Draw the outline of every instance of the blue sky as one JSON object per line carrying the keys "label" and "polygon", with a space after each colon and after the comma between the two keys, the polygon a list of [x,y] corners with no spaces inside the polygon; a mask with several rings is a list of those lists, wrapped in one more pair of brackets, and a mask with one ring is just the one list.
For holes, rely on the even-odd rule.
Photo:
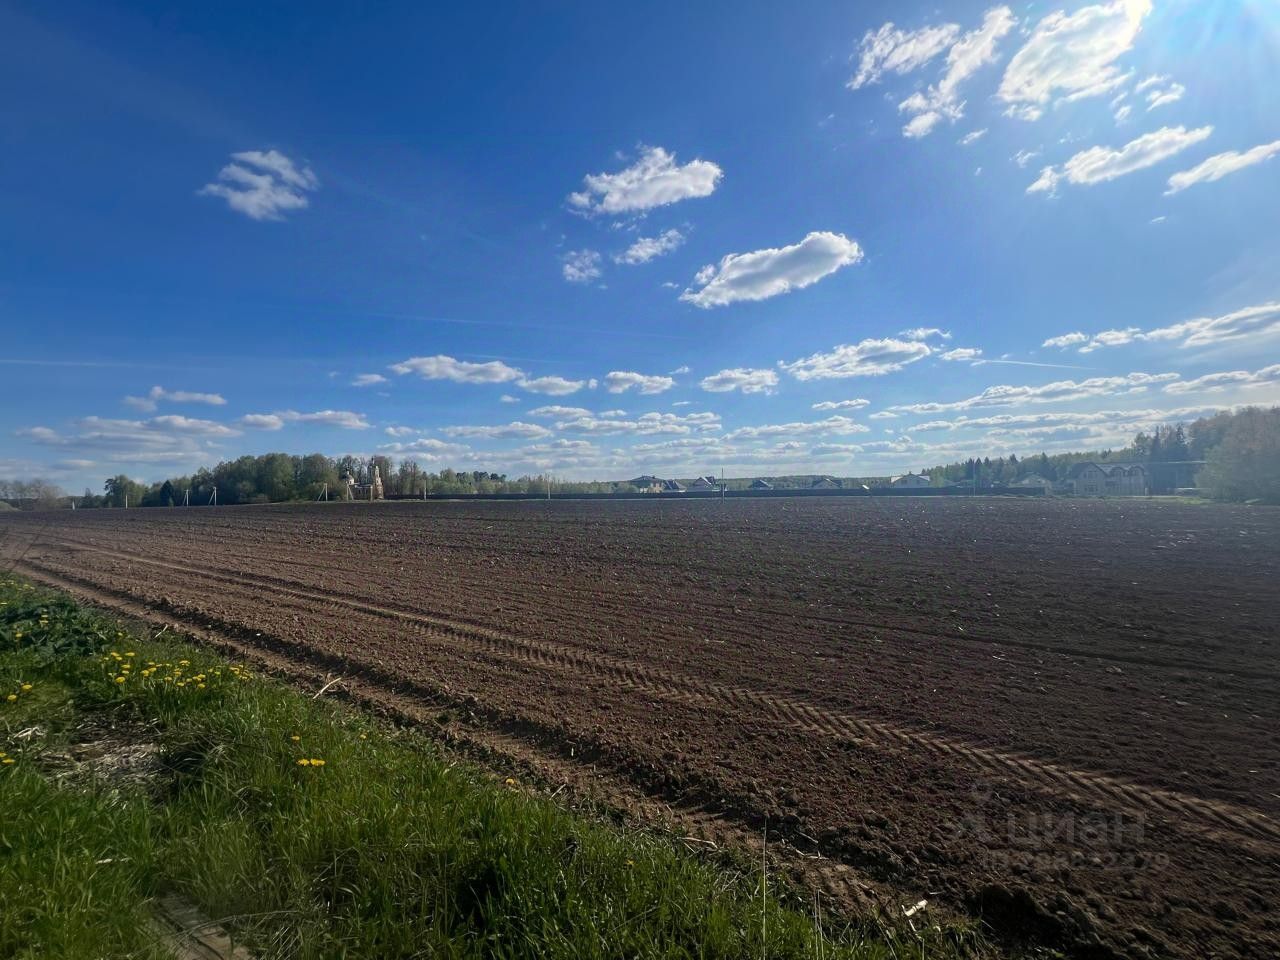
{"label": "blue sky", "polygon": [[857,3],[596,5],[437,5],[0,3],[0,237],[0,476],[45,475],[74,490],[118,472],[154,480],[247,452],[385,453],[443,467],[604,479],[651,473],[881,475],[969,456],[1119,446],[1145,424],[1280,397],[1280,7],[1266,0],[1119,0],[1093,4]]}

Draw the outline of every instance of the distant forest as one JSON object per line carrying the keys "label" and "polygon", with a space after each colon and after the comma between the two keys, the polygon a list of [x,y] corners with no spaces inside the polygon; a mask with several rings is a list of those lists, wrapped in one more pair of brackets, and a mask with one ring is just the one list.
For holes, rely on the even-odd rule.
{"label": "distant forest", "polygon": [[[366,483],[377,466],[387,495],[498,493],[586,492],[599,493],[624,492],[633,488],[626,480],[611,482],[560,481],[544,475],[515,477],[479,470],[426,472],[412,458],[396,462],[388,456],[330,458],[322,454],[298,455],[270,453],[224,461],[216,467],[146,485],[122,474],[106,479],[101,493],[86,489],[82,496],[70,497],[49,480],[0,481],[0,501],[27,507],[65,507],[69,498],[80,508],[138,506],[205,505],[212,501],[216,487],[218,504],[244,504],[310,500],[342,497],[341,477],[347,473]],[[1265,409],[1255,407],[1157,428],[1152,434],[1140,433],[1124,449],[975,459],[923,469],[935,485],[970,480],[981,486],[1010,484],[1034,474],[1052,482],[1065,477],[1073,464],[1086,461],[1180,465],[1176,471],[1153,470],[1154,477],[1167,476],[1165,493],[1194,482],[1204,495],[1221,500],[1280,503],[1280,407]],[[775,489],[810,485],[815,474],[769,478]],[[748,487],[753,477],[726,480],[729,489]],[[871,482],[879,477],[841,478],[853,483]]]}
{"label": "distant forest", "polygon": [[[1280,408],[1247,408],[1233,412],[1225,412],[1191,422],[1159,426],[1151,433],[1139,432],[1128,446],[1121,449],[1019,457],[971,459],[921,470],[936,483],[974,480],[989,483],[1012,483],[1034,474],[1052,482],[1064,479],[1072,466],[1081,462],[1152,464],[1158,493],[1172,493],[1172,489],[1161,489],[1160,478],[1186,480],[1176,486],[1196,486],[1211,497],[1230,500],[1274,499],[1280,488]],[[1161,465],[1179,466],[1185,469],[1161,469]]]}

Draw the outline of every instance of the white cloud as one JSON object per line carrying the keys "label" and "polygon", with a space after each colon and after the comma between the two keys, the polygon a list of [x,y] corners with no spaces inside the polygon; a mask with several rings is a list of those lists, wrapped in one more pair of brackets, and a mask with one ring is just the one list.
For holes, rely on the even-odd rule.
{"label": "white cloud", "polygon": [[460,383],[485,384],[512,382],[523,378],[522,372],[499,361],[476,363],[461,361],[446,355],[436,355],[428,357],[416,357],[391,365],[390,369],[400,375],[414,373],[427,380],[447,380]]}
{"label": "white cloud", "polygon": [[633,388],[642,394],[655,394],[663,392],[675,386],[675,380],[669,376],[655,375],[644,375],[639,373],[627,371],[611,371],[602,379],[608,392],[616,394],[625,392]]}
{"label": "white cloud", "polygon": [[184,391],[170,391],[158,385],[153,387],[144,397],[126,396],[123,402],[128,405],[144,412],[153,412],[161,401],[180,403],[194,403],[221,406],[226,404],[226,400],[219,394]]}
{"label": "white cloud", "polygon": [[1180,394],[1198,392],[1219,392],[1230,387],[1253,387],[1280,384],[1280,364],[1275,364],[1253,372],[1245,371],[1231,371],[1209,374],[1190,380],[1174,382],[1164,386],[1164,392],[1172,394]]}
{"label": "white cloud", "polygon": [[1230,174],[1269,160],[1280,152],[1280,139],[1266,144],[1261,144],[1243,152],[1229,151],[1212,156],[1200,164],[1188,170],[1176,173],[1169,178],[1166,195],[1177,193],[1195,184],[1205,182],[1214,182]]}
{"label": "white cloud", "polygon": [[1089,353],[1104,347],[1120,346],[1135,342],[1179,342],[1182,347],[1202,347],[1229,341],[1268,337],[1280,333],[1280,300],[1243,308],[1221,316],[1196,318],[1145,331],[1138,327],[1117,328],[1091,335],[1075,332],[1046,340],[1041,346],[1062,348],[1077,347],[1080,353]]}
{"label": "white cloud", "polygon": [[16,435],[44,445],[59,445],[66,442],[66,438],[62,437],[55,429],[44,426],[36,426],[28,428],[23,428],[16,431]]}
{"label": "white cloud", "polygon": [[573,208],[588,214],[624,214],[639,213],[687,199],[705,197],[714,192],[722,176],[722,169],[713,162],[696,159],[682,166],[678,165],[673,154],[660,147],[644,147],[638,160],[632,166],[613,174],[597,174],[584,176],[584,190],[570,195],[568,201]]}
{"label": "white cloud", "polygon": [[600,252],[589,249],[582,249],[568,252],[561,257],[562,275],[566,281],[574,283],[587,283],[602,276]]}
{"label": "white cloud", "polygon": [[1054,96],[1059,94],[1069,96],[1087,91],[1100,95],[1113,87],[1120,72],[1115,61],[1131,49],[1151,6],[1150,0],[1114,0],[1114,2],[1085,6],[1070,15],[1058,10],[1039,22],[1022,48],[1014,55],[1005,71],[997,95],[1007,105],[1009,115],[1031,120],[1037,119]]}
{"label": "white cloud", "polygon": [[1079,185],[1091,185],[1103,182],[1153,166],[1208,138],[1214,129],[1211,125],[1191,130],[1179,127],[1165,127],[1139,137],[1119,149],[1096,146],[1075,154],[1061,167],[1045,167],[1037,181],[1027,188],[1027,193],[1040,192],[1054,193],[1062,180]]}
{"label": "white cloud", "polygon": [[778,382],[778,376],[773,370],[767,369],[734,368],[722,370],[701,380],[700,385],[703,390],[710,392],[727,392],[738,390],[743,394],[762,393],[772,393]]}
{"label": "white cloud", "polygon": [[[153,418],[145,423],[151,429],[193,436],[218,437],[232,437],[241,435],[239,431],[218,422],[175,415],[166,415]],[[90,417],[83,422],[118,423],[122,421],[99,421],[98,418]]]}
{"label": "white cloud", "polygon": [[845,266],[859,262],[864,255],[858,244],[842,235],[829,232],[810,232],[800,243],[781,248],[769,248],[747,253],[725,255],[717,265],[707,265],[698,274],[694,284],[702,289],[687,288],[679,298],[702,308],[725,305],[739,301],[756,301],[808,287]]}
{"label": "white cloud", "polygon": [[690,367],[687,365],[683,365],[669,372],[672,375],[681,375],[690,373]]}
{"label": "white cloud", "polygon": [[839,401],[823,401],[812,404],[812,409],[816,411],[828,411],[846,409],[860,409],[869,405],[871,401],[861,398]]}
{"label": "white cloud", "polygon": [[903,136],[909,139],[918,139],[928,135],[943,118],[942,114],[935,111],[928,111],[915,116],[902,127]]}
{"label": "white cloud", "polygon": [[43,425],[17,431],[18,435],[50,447],[74,447],[88,449],[113,449],[136,448],[138,452],[195,451],[191,440],[202,439],[223,439],[241,435],[241,431],[212,420],[198,420],[193,417],[169,415],[143,420],[116,420],[109,417],[89,416],[77,421],[78,434],[65,435]]}
{"label": "white cloud", "polygon": [[351,386],[362,387],[371,386],[388,382],[387,378],[379,374],[371,373],[357,375],[351,382]]}
{"label": "white cloud", "polygon": [[973,418],[962,416],[954,419],[930,421],[911,426],[912,433],[974,429],[993,429],[1003,431],[1026,428],[1035,429],[1083,428],[1102,426],[1131,426],[1136,429],[1138,425],[1148,423],[1165,423],[1191,419],[1217,412],[1223,408],[1190,407],[1173,409],[1106,410],[1090,412],[1067,411],[1036,413],[1000,414]]}
{"label": "white cloud", "polygon": [[542,425],[514,421],[504,425],[482,426],[453,426],[442,428],[441,432],[448,436],[493,439],[509,439],[514,438],[533,439],[550,436],[552,432]]}
{"label": "white cloud", "polygon": [[899,110],[917,115],[903,128],[904,136],[914,138],[926,135],[944,118],[954,122],[962,117],[965,103],[959,96],[959,87],[983,66],[995,61],[998,42],[1012,30],[1016,22],[1008,6],[990,8],[984,16],[983,24],[979,28],[967,33],[951,46],[947,58],[947,67],[941,79],[925,91],[916,93],[899,104]]}
{"label": "white cloud", "polygon": [[945,340],[949,340],[953,337],[949,331],[945,331],[934,327],[916,327],[900,331],[897,335],[907,340],[918,341],[924,341],[933,337],[937,337]]}
{"label": "white cloud", "polygon": [[144,420],[115,419],[92,416],[75,421],[76,433],[64,434],[44,425],[18,430],[17,435],[39,445],[73,450],[79,453],[99,452],[112,463],[145,462],[179,462],[206,455],[210,445],[219,440],[241,436],[240,430],[217,422],[174,415],[168,415]]}
{"label": "white cloud", "polygon": [[622,253],[613,257],[614,263],[630,265],[642,264],[678,249],[684,242],[685,236],[677,229],[669,229],[655,237],[643,237],[636,240]]}
{"label": "white cloud", "polygon": [[969,361],[977,359],[982,355],[983,351],[978,348],[956,348],[943,352],[939,355],[942,360],[947,361]]}
{"label": "white cloud", "polygon": [[866,339],[854,345],[839,345],[826,353],[819,353],[788,363],[778,363],[783,370],[800,380],[822,379],[880,375],[900,370],[905,366],[929,356],[934,350],[920,340]]}
{"label": "white cloud", "polygon": [[974,143],[981,138],[989,131],[986,127],[973,131],[967,134],[958,141],[959,145],[968,146]]}
{"label": "white cloud", "polygon": [[578,417],[556,423],[557,429],[563,432],[602,435],[634,434],[643,435],[686,435],[694,432],[712,431],[720,429],[720,419],[718,415],[709,412],[684,415],[654,412],[645,414],[635,419],[603,417]]}
{"label": "white cloud", "polygon": [[1041,152],[1040,150],[1019,150],[1011,159],[1021,168],[1025,168],[1031,160],[1039,156]]}
{"label": "white cloud", "polygon": [[1167,75],[1150,75],[1135,85],[1134,89],[1134,93],[1140,93],[1154,86],[1162,85],[1167,83],[1172,79]]}
{"label": "white cloud", "polygon": [[503,404],[516,404],[521,402],[519,398],[508,394],[502,394],[499,399]]}
{"label": "white cloud", "polygon": [[1078,331],[1047,339],[1042,343],[1042,347],[1057,348],[1064,348],[1088,342],[1089,336]]}
{"label": "white cloud", "polygon": [[401,437],[411,435],[420,431],[412,427],[404,426],[392,426],[384,429],[384,433],[388,436],[393,437]]}
{"label": "white cloud", "polygon": [[858,89],[867,84],[878,82],[884,73],[906,74],[923,66],[953,44],[960,31],[958,24],[945,24],[924,27],[915,31],[902,31],[891,22],[887,22],[876,31],[867,31],[860,44],[860,59],[858,69],[847,85],[850,89]]}
{"label": "white cloud", "polygon": [[[1133,78],[1134,70],[1123,73],[1117,73],[1109,78],[1065,96],[1055,102],[1055,107],[1105,95],[1123,87]],[[1123,90],[1119,96],[1127,95]]]}
{"label": "white cloud", "polygon": [[869,414],[868,419],[875,420],[896,419],[901,415],[889,410],[882,410]]}
{"label": "white cloud", "polygon": [[1176,373],[1150,374],[1134,372],[1126,376],[1098,377],[1079,381],[1065,380],[1038,386],[999,385],[986,388],[980,394],[955,402],[927,402],[892,406],[891,411],[908,413],[936,413],[985,407],[1013,406],[1029,403],[1041,403],[1081,399],[1091,397],[1134,394],[1144,392],[1152,386],[1179,379]]}
{"label": "white cloud", "polygon": [[274,414],[247,414],[240,418],[240,423],[248,428],[274,431],[282,429],[284,424],[283,418]]}
{"label": "white cloud", "polygon": [[433,438],[419,438],[407,443],[399,442],[382,445],[378,448],[392,453],[407,454],[417,461],[434,462],[441,459],[460,457],[471,449],[465,445],[450,443]]}
{"label": "white cloud", "polygon": [[1185,95],[1185,87],[1177,82],[1170,84],[1167,88],[1152,90],[1147,97],[1149,111],[1168,104],[1175,103]]}
{"label": "white cloud", "polygon": [[298,423],[315,423],[349,429],[367,429],[371,426],[362,414],[349,411],[335,410],[324,410],[305,413],[291,410],[277,411],[274,415],[285,422]]}
{"label": "white cloud", "polygon": [[[447,380],[458,383],[481,384],[511,383],[529,392],[557,396],[570,394],[595,384],[594,380],[573,380],[558,376],[529,377],[520,369],[495,360],[481,363],[462,361],[446,355],[437,355],[429,357],[415,357],[390,366],[391,370],[400,375],[414,373],[427,380]],[[520,402],[516,398],[505,395],[501,398],[504,403]]]}
{"label": "white cloud", "polygon": [[572,380],[557,376],[544,376],[536,378],[525,378],[517,381],[517,386],[530,392],[554,396],[561,396],[575,393],[587,386],[588,380]]}
{"label": "white cloud", "polygon": [[592,412],[585,408],[579,407],[556,405],[547,405],[538,407],[527,411],[527,415],[541,418],[560,419],[590,416]]}
{"label": "white cloud", "polygon": [[802,436],[819,434],[846,435],[870,432],[868,427],[844,416],[834,415],[822,420],[759,425],[739,428],[726,434],[725,440],[759,439],[786,436]]}
{"label": "white cloud", "polygon": [[306,208],[309,204],[306,194],[319,188],[319,181],[308,167],[298,168],[287,156],[274,150],[232,153],[234,162],[222,168],[216,182],[207,184],[199,191],[199,195],[216,196],[226,200],[231,208],[256,220],[281,220],[283,212]]}
{"label": "white cloud", "polygon": [[1132,112],[1132,105],[1125,104],[1118,107],[1114,113],[1114,119],[1117,124],[1122,124],[1128,119]]}

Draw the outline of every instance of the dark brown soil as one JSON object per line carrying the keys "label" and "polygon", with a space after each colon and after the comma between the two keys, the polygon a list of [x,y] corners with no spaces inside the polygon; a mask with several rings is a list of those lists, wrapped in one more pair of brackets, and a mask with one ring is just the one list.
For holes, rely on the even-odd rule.
{"label": "dark brown soil", "polygon": [[980,915],[1001,935],[1059,945],[1080,956],[1277,957],[1280,949],[1280,589],[1280,511],[1153,502],[886,498],[807,501],[366,504],[227,509],[96,511],[0,519],[9,561],[29,546],[18,571],[159,610],[176,622],[218,629],[288,657],[321,664],[390,691],[465,704],[476,723],[496,725],[622,776],[652,795],[752,827],[763,824],[882,884]]}

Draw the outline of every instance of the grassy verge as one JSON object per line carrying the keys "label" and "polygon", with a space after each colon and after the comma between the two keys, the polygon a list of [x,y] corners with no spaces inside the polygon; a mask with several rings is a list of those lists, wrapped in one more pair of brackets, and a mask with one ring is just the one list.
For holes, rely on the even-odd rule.
{"label": "grassy verge", "polygon": [[391,728],[347,707],[311,698],[188,644],[137,637],[113,620],[11,578],[0,584],[0,957],[164,957],[148,921],[153,900],[176,893],[221,920],[259,957],[840,958],[959,956],[970,947],[965,933],[931,927],[918,938],[872,926],[815,924],[805,905],[749,870],[731,871],[688,854],[661,836],[621,832],[453,757],[424,736]]}

